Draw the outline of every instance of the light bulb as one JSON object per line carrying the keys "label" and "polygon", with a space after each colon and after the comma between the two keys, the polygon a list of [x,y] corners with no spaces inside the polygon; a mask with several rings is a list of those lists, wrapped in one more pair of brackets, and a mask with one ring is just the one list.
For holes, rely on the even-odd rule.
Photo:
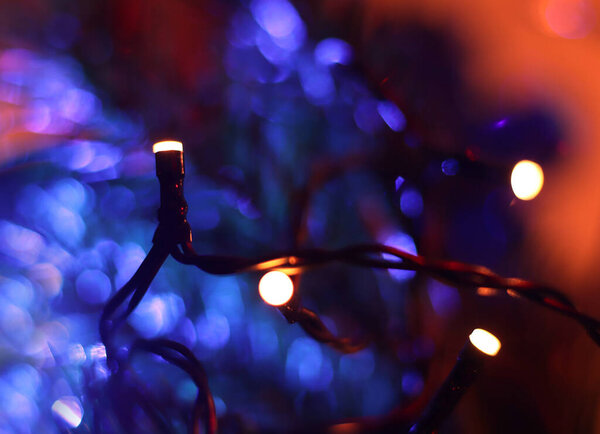
{"label": "light bulb", "polygon": [[168,141],[163,141],[155,143],[153,146],[153,153],[157,153],[165,151],[176,151],[183,152],[183,145],[180,141],[176,141],[166,140]]}
{"label": "light bulb", "polygon": [[476,329],[470,334],[469,339],[459,354],[455,365],[431,400],[417,423],[411,427],[409,434],[429,434],[438,431],[439,427],[451,413],[462,397],[480,374],[484,366],[489,360],[489,356],[495,356],[500,349],[500,341],[489,332],[482,329]]}
{"label": "light bulb", "polygon": [[470,334],[469,339],[473,346],[483,353],[491,356],[495,356],[499,351],[501,347],[501,344],[498,338],[491,333],[483,329],[477,328]]}
{"label": "light bulb", "polygon": [[516,197],[522,200],[530,200],[535,198],[539,193],[543,187],[544,179],[543,171],[540,165],[532,161],[526,160],[522,160],[515,165],[512,171],[511,178],[511,186]]}
{"label": "light bulb", "polygon": [[260,279],[258,287],[261,298],[268,304],[274,306],[281,306],[288,302],[292,297],[294,290],[294,286],[290,277],[286,274],[280,271],[271,271],[267,273]]}

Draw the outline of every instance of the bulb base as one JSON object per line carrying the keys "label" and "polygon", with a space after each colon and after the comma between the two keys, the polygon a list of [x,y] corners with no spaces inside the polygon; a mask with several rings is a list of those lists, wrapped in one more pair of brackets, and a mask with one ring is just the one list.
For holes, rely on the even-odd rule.
{"label": "bulb base", "polygon": [[160,207],[158,211],[158,217],[159,225],[153,237],[153,243],[169,245],[192,242],[191,228],[187,220],[188,206],[184,196],[183,185],[185,174],[184,156],[182,151],[174,150],[166,150],[155,153],[156,172],[160,185]]}
{"label": "bulb base", "polygon": [[444,382],[432,399],[417,423],[411,427],[409,434],[431,434],[437,432],[440,426],[443,422],[451,413],[457,404],[468,389],[478,377],[486,361],[494,357],[484,353],[475,347],[472,342],[468,339],[458,356],[456,363]]}

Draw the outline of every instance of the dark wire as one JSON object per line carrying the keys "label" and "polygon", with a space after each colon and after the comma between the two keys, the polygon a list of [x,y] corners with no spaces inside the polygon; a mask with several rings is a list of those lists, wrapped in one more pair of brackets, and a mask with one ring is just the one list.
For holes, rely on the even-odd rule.
{"label": "dark wire", "polygon": [[192,420],[191,432],[200,434],[200,428],[201,420],[205,420],[204,431],[207,434],[214,434],[217,430],[217,423],[215,407],[213,398],[209,388],[206,374],[200,362],[188,348],[182,344],[168,339],[139,339],[131,346],[130,357],[138,350],[142,350],[148,352],[153,353],[161,357],[166,361],[178,367],[188,374],[194,382],[198,390],[197,397],[195,401]]}
{"label": "dark wire", "polygon": [[333,348],[338,351],[349,354],[357,352],[363,349],[368,345],[368,341],[353,342],[350,338],[337,337],[328,329],[316,313],[304,307],[300,307],[294,310],[290,309],[283,312],[290,323],[297,322],[306,333],[318,342],[323,343]]}
{"label": "dark wire", "polygon": [[[120,365],[113,340],[116,330],[127,318],[140,303],[147,291],[151,283],[168,256],[169,250],[155,244],[150,251],[134,275],[109,301],[102,312],[100,324],[100,334],[105,346],[107,354],[107,363],[112,371],[117,371]],[[159,339],[149,340],[139,339],[130,347],[129,358],[137,351],[142,350],[153,353],[186,372],[192,378],[198,389],[198,394],[195,401],[190,432],[200,434],[200,421],[205,420],[205,433],[211,434],[216,432],[217,422],[213,399],[208,386],[208,382],[202,365],[190,350],[182,344],[165,339]],[[158,426],[162,426],[162,422],[146,399],[138,399],[147,414],[149,414]],[[127,418],[123,417],[121,409],[117,407],[117,413],[122,424],[127,422]],[[116,315],[119,308],[130,298],[126,308],[120,315]]]}
{"label": "dark wire", "polygon": [[[199,255],[190,242],[168,245],[159,241],[152,248],[134,275],[109,301],[103,310],[100,322],[100,334],[107,350],[107,362],[113,371],[118,369],[119,363],[113,340],[116,330],[140,303],[157,273],[170,254],[180,263],[193,265],[210,274],[223,275],[254,271],[301,269],[336,262],[371,268],[412,270],[424,273],[435,279],[458,288],[476,289],[482,287],[493,288],[530,301],[579,322],[594,342],[600,347],[600,321],[578,311],[569,298],[558,290],[526,280],[517,278],[505,278],[482,266],[453,261],[440,261],[409,253],[393,247],[377,244],[357,245],[335,250],[315,249],[303,249],[262,258],[258,260],[232,256]],[[214,404],[204,370],[194,354],[182,344],[165,339],[144,340],[139,338],[131,347],[130,356],[136,351],[141,350],[153,353],[186,372],[194,381],[199,391],[194,406],[190,431],[199,434],[201,420],[205,421],[205,433],[216,433],[217,421]],[[334,336],[315,313],[303,307],[287,305],[280,308],[290,323],[296,322],[314,339],[344,353],[353,353],[367,346],[366,342],[353,342],[349,339]],[[115,314],[129,298],[127,306],[119,316]]]}
{"label": "dark wire", "polygon": [[577,321],[583,327],[594,342],[600,347],[600,321],[579,311],[568,297],[556,289],[530,281],[518,278],[508,278],[500,276],[486,267],[454,261],[431,260],[423,256],[411,254],[396,248],[379,244],[357,245],[335,250],[314,249],[300,250],[254,260],[237,257],[214,256],[197,254],[190,243],[181,244],[182,250],[175,248],[172,252],[174,258],[181,263],[194,265],[208,273],[215,274],[231,274],[254,270],[295,269],[321,265],[335,261],[363,267],[411,270],[422,272],[437,280],[458,288],[476,289],[482,287],[498,289],[514,296],[518,296]]}
{"label": "dark wire", "polygon": [[[106,349],[107,355],[107,362],[111,370],[116,368],[115,363],[115,351],[113,339],[116,329],[122,324],[138,305],[147,291],[149,286],[168,256],[169,251],[159,246],[154,245],[136,272],[132,277],[108,302],[105,306],[101,315],[100,324],[100,335]],[[115,318],[117,311],[130,296],[131,296],[126,310]]]}

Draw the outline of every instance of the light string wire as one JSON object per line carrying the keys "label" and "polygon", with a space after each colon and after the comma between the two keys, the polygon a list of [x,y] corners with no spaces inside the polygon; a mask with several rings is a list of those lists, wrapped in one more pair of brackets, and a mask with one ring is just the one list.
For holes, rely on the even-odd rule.
{"label": "light string wire", "polygon": [[[132,343],[126,356],[120,353],[114,341],[117,330],[141,302],[155,276],[169,255],[182,264],[195,266],[208,274],[223,275],[274,270],[301,270],[334,262],[344,263],[355,266],[382,269],[413,270],[460,289],[492,288],[530,301],[576,321],[582,326],[593,341],[600,347],[600,321],[579,311],[567,296],[553,288],[523,279],[503,277],[483,266],[453,261],[435,260],[381,244],[366,244],[354,245],[335,250],[317,249],[298,249],[281,254],[255,259],[241,257],[197,254],[191,243],[191,229],[186,219],[187,205],[183,196],[183,158],[172,154],[166,158],[176,157],[175,169],[182,171],[178,176],[165,176],[164,163],[157,154],[157,172],[161,186],[161,207],[159,211],[159,223],[153,239],[153,246],[134,275],[106,304],[100,317],[100,336],[106,348],[108,366],[113,374],[122,372],[136,352],[143,351],[157,355],[169,363],[180,368],[190,376],[198,388],[198,394],[193,408],[190,432],[199,434],[203,419],[205,432],[211,434],[217,431],[216,411],[204,369],[191,350],[178,342],[166,339],[137,339]],[[278,308],[290,323],[298,323],[310,337],[343,353],[354,353],[364,348],[369,342],[354,342],[348,338],[335,336],[325,325],[316,313],[300,305],[296,296],[291,301]],[[153,411],[142,408],[151,416]],[[159,162],[163,165],[159,174]]]}
{"label": "light string wire", "polygon": [[411,270],[424,273],[437,280],[460,289],[465,288],[474,289],[485,287],[503,291],[512,296],[518,296],[577,321],[586,331],[593,341],[600,347],[600,321],[579,311],[566,295],[553,288],[520,278],[506,278],[483,266],[454,261],[433,260],[423,256],[409,253],[397,248],[380,244],[371,244],[355,245],[336,250],[313,249],[299,250],[255,260],[238,257],[228,257],[197,254],[189,242],[182,246],[183,252],[176,250],[172,252],[173,257],[181,263],[193,265],[210,274],[233,274],[249,271],[283,269],[298,269],[320,265],[332,262],[341,262],[363,267],[388,269]]}

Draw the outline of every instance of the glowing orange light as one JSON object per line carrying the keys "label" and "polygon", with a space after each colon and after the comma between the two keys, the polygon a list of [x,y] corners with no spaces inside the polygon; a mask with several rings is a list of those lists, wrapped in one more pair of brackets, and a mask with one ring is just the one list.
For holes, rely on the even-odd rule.
{"label": "glowing orange light", "polygon": [[160,141],[162,142],[158,142],[153,145],[153,153],[156,153],[166,151],[176,151],[183,152],[183,146],[181,142],[175,141]]}
{"label": "glowing orange light", "polygon": [[328,430],[328,433],[333,434],[353,434],[361,432],[360,425],[357,423],[350,422],[346,423],[343,423],[331,426]]}
{"label": "glowing orange light", "polygon": [[509,296],[516,298],[522,297],[517,292],[511,289],[507,289],[506,292]]}
{"label": "glowing orange light", "polygon": [[272,271],[265,274],[261,279],[258,286],[260,297],[268,304],[274,306],[281,306],[288,302],[292,297],[294,289],[293,283],[290,277],[286,274],[280,271]]}
{"label": "glowing orange light", "polygon": [[492,296],[497,294],[498,292],[495,288],[485,287],[478,287],[477,290],[477,294],[481,296]]}
{"label": "glowing orange light", "polygon": [[274,259],[257,264],[254,268],[257,270],[261,270],[270,269],[276,267],[281,267],[287,264],[288,260],[288,258],[276,258],[278,259]]}
{"label": "glowing orange light", "polygon": [[540,165],[532,161],[526,160],[522,160],[514,166],[511,176],[511,186],[516,197],[522,200],[530,200],[535,198],[539,193],[543,187],[544,179],[543,171]]}
{"label": "glowing orange light", "polygon": [[495,356],[499,351],[501,347],[501,344],[498,338],[491,333],[483,329],[478,328],[473,330],[469,337],[470,342],[480,351],[490,356]]}
{"label": "glowing orange light", "polygon": [[593,6],[589,0],[548,0],[544,12],[544,18],[550,30],[557,35],[569,39],[577,39],[582,38],[588,35],[594,26],[595,16]]}

